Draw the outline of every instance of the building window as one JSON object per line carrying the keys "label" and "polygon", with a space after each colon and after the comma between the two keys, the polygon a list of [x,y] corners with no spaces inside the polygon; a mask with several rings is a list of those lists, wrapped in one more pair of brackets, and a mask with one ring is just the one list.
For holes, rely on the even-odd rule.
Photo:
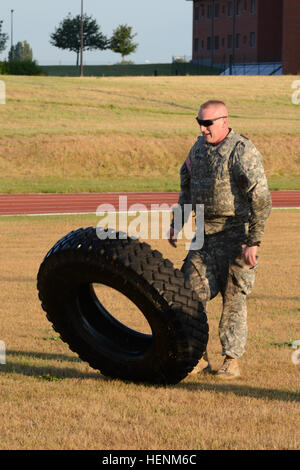
{"label": "building window", "polygon": [[197,53],[199,49],[199,40],[200,39],[196,38],[194,40],[194,52]]}
{"label": "building window", "polygon": [[219,50],[219,36],[215,36],[215,50]]}
{"label": "building window", "polygon": [[228,16],[231,17],[233,16],[233,3],[231,0],[228,4]]}
{"label": "building window", "polygon": [[207,37],[207,50],[211,50],[211,37]]}
{"label": "building window", "polygon": [[255,14],[256,10],[256,4],[255,0],[251,0],[251,14]]}
{"label": "building window", "polygon": [[195,21],[198,22],[199,20],[199,7],[195,7]]}
{"label": "building window", "polygon": [[255,46],[255,32],[251,32],[250,35],[250,44],[253,49]]}
{"label": "building window", "polygon": [[245,0],[244,3],[244,10],[247,11],[247,0]]}
{"label": "building window", "polygon": [[218,3],[216,4],[215,5],[215,18],[219,18],[220,14],[220,7]]}
{"label": "building window", "polygon": [[237,33],[236,36],[236,48],[239,49],[240,49],[241,41],[240,42],[241,37],[240,33]]}
{"label": "building window", "polygon": [[204,17],[205,15],[205,9],[204,4],[202,4],[200,5],[201,11],[201,16]]}
{"label": "building window", "polygon": [[227,47],[230,49],[232,49],[232,34],[231,34],[229,35],[228,36],[227,43]]}
{"label": "building window", "polygon": [[203,41],[202,39],[201,44],[202,49],[204,49],[204,39]]}
{"label": "building window", "polygon": [[212,5],[208,5],[207,8],[207,17],[210,18],[212,17]]}
{"label": "building window", "polygon": [[225,15],[226,13],[226,7],[224,4],[222,7],[222,14]]}
{"label": "building window", "polygon": [[236,13],[239,17],[241,14],[241,0],[237,0],[236,7]]}
{"label": "building window", "polygon": [[222,41],[222,46],[224,49],[225,45],[225,39],[223,36]]}

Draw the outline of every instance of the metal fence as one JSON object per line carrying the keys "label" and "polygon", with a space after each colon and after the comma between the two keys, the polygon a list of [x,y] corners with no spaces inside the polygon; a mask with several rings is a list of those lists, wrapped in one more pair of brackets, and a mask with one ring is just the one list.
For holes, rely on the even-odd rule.
{"label": "metal fence", "polygon": [[272,75],[282,75],[282,63],[278,62],[265,62],[249,63],[245,62],[243,63],[233,64],[229,64],[223,71],[220,75],[263,75],[267,76]]}
{"label": "metal fence", "polygon": [[225,56],[222,62],[212,64],[212,60],[209,58],[200,58],[196,61],[193,61],[194,65],[212,67],[218,71],[220,75],[282,75],[282,62],[278,61],[268,60],[258,62],[236,61],[235,63],[231,55],[227,60],[227,62]]}
{"label": "metal fence", "polygon": [[[105,65],[101,66],[91,65],[85,65],[83,71],[85,76],[96,76],[100,77],[111,76],[165,76],[188,75],[217,75],[221,72],[218,69],[204,65],[198,64],[194,64],[190,62],[174,62],[167,64],[147,64]],[[57,66],[41,66],[41,68],[48,76],[78,76],[80,73],[80,68],[75,66],[67,66],[59,65]]]}
{"label": "metal fence", "polygon": [[[231,61],[230,63],[214,64],[212,67],[207,60],[193,62],[178,62],[174,61],[168,64],[142,64],[124,65],[84,66],[84,76],[111,76],[175,76],[198,75],[282,75],[282,64],[279,62],[272,62],[250,63],[244,62],[235,64]],[[75,66],[67,66],[59,65],[57,66],[41,66],[41,68],[48,76],[78,76],[80,73],[80,68]]]}

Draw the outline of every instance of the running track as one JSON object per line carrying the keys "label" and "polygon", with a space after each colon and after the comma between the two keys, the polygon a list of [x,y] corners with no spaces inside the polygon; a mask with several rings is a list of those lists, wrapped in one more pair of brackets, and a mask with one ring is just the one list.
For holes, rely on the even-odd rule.
{"label": "running track", "polygon": [[[0,194],[0,216],[9,215],[27,215],[50,214],[95,213],[99,205],[104,204],[110,204],[117,210],[129,210],[131,205],[136,203],[143,204],[149,210],[152,204],[160,204],[165,203],[170,206],[178,201],[178,193],[141,193],[88,193],[66,194]],[[272,204],[274,208],[291,208],[295,207],[300,208],[300,191],[271,191],[272,199]],[[119,207],[119,196],[127,196],[127,207]]]}

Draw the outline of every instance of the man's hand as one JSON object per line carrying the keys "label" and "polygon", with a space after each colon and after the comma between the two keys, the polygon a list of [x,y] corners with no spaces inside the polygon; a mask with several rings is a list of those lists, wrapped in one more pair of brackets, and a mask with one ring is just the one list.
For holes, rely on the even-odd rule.
{"label": "man's hand", "polygon": [[170,227],[168,234],[168,240],[171,245],[176,248],[177,239],[177,235],[178,235],[175,231],[173,227]]}
{"label": "man's hand", "polygon": [[256,255],[258,246],[252,246],[250,247],[246,246],[243,251],[243,259],[246,265],[247,265],[251,268],[255,267],[257,263]]}

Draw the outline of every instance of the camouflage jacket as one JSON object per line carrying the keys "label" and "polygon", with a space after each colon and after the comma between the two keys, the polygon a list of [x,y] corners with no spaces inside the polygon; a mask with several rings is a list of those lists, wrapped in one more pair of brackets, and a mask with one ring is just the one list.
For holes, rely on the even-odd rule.
{"label": "camouflage jacket", "polygon": [[272,204],[266,178],[263,167],[261,155],[250,140],[230,130],[229,134],[219,145],[215,146],[206,143],[203,136],[200,136],[190,151],[188,156],[180,170],[180,178],[181,188],[178,203],[183,213],[183,204],[192,204],[194,211],[197,204],[204,204],[204,212],[205,234],[211,234],[230,229],[243,225],[247,225],[248,235],[247,244],[259,242],[264,232],[265,225],[270,213]]}

